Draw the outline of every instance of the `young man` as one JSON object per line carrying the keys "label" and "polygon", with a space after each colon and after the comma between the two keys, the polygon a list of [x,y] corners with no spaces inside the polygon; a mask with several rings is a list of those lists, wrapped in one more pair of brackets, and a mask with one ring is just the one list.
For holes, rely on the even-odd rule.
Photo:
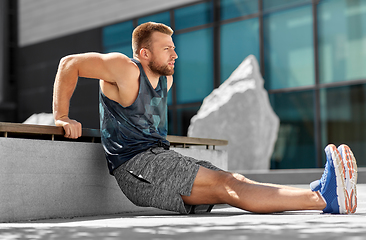
{"label": "young man", "polygon": [[81,123],[68,118],[70,99],[75,89],[78,77],[83,77],[100,79],[100,124],[102,140],[110,173],[114,175],[122,191],[135,205],[154,207],[186,214],[194,211],[195,206],[200,205],[226,204],[246,210],[259,213],[270,213],[291,210],[322,210],[329,213],[347,213],[354,212],[357,204],[356,192],[357,168],[355,159],[350,149],[343,144],[338,150],[334,145],[330,145],[325,149],[327,157],[326,169],[321,179],[311,184],[311,190],[307,190],[271,184],[263,184],[252,181],[239,174],[222,171],[208,162],[185,157],[169,149],[169,143],[166,139],[167,131],[167,91],[172,87],[175,60],[178,58],[172,38],[173,31],[165,25],[150,22],[141,25],[134,30],[132,38],[133,60],[120,53],[99,54],[89,53],[66,56],[60,62],[54,87],[53,111],[56,125],[64,128],[66,138],[77,138],[81,136]]}

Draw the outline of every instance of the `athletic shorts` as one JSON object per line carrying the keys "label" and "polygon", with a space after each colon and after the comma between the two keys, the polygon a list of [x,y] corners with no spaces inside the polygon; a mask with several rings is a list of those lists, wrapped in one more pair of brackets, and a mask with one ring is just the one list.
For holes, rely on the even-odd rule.
{"label": "athletic shorts", "polygon": [[146,207],[153,207],[165,210],[177,212],[183,214],[196,213],[202,211],[210,212],[213,206],[207,205],[193,206],[184,204],[181,195],[190,196],[192,187],[197,173],[200,166],[210,169],[219,171],[221,170],[207,161],[200,161],[190,157],[184,156],[172,150],[166,150],[160,147],[150,149],[137,155],[120,166],[113,172],[119,186],[128,199],[137,206]]}

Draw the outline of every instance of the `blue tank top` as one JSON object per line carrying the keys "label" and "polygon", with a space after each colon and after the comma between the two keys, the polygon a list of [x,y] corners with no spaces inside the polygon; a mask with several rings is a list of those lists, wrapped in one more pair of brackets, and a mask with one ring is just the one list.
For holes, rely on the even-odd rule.
{"label": "blue tank top", "polygon": [[167,80],[165,76],[160,76],[157,88],[153,88],[144,71],[141,64],[136,59],[130,59],[137,64],[140,70],[139,87],[138,95],[134,103],[128,107],[124,107],[117,102],[112,100],[105,96],[101,90],[99,96],[100,125],[101,139],[104,149],[110,174],[123,163],[129,160],[136,155],[152,147],[159,147],[169,148],[170,143],[166,140],[167,132]]}

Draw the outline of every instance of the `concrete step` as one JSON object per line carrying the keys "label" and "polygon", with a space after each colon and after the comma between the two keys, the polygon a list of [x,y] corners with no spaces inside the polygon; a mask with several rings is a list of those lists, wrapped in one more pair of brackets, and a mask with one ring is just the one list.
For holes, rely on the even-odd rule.
{"label": "concrete step", "polygon": [[[315,169],[293,169],[271,170],[267,170],[247,171],[243,170],[235,171],[242,174],[248,178],[254,180],[254,181],[271,183],[282,184],[308,184],[313,181],[320,179],[323,173],[324,169],[322,168]],[[366,168],[364,167],[362,168],[358,168],[358,183],[366,183]]]}

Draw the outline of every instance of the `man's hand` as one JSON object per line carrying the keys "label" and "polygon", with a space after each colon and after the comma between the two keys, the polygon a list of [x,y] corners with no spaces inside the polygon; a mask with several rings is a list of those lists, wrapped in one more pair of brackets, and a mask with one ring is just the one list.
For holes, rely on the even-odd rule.
{"label": "man's hand", "polygon": [[67,118],[69,117],[65,117],[61,119],[55,121],[55,125],[57,126],[61,126],[64,128],[65,134],[64,136],[67,138],[76,139],[82,135],[82,127],[81,123],[74,120]]}

